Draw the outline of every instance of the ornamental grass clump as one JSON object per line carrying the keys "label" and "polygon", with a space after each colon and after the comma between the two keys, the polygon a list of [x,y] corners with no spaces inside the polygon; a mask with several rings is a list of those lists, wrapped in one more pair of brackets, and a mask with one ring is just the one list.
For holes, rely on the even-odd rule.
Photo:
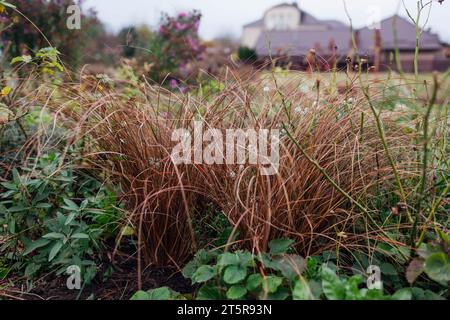
{"label": "ornamental grass clump", "polygon": [[[59,108],[61,116],[73,129],[74,141],[85,141],[86,157],[98,167],[106,171],[114,184],[120,186],[128,211],[128,218],[138,236],[139,254],[146,265],[175,265],[180,267],[197,249],[196,231],[207,228],[196,215],[208,214],[203,210],[210,203],[215,209],[213,214],[224,215],[233,228],[228,244],[246,247],[254,252],[264,252],[272,239],[287,238],[294,240],[298,253],[308,256],[339,247],[348,250],[366,250],[371,240],[383,239],[391,241],[377,222],[379,214],[373,207],[374,203],[380,204],[387,196],[379,190],[395,190],[395,178],[378,135],[375,121],[370,116],[366,100],[357,86],[349,87],[347,95],[336,92],[321,96],[320,81],[312,81],[311,90],[299,89],[298,78],[278,84],[256,76],[251,80],[241,81],[239,76],[231,72],[222,82],[223,86],[207,95],[201,93],[178,94],[158,86],[152,86],[145,83],[98,89],[95,85],[71,88],[66,90],[72,104]],[[194,133],[195,121],[201,121],[205,130],[211,127],[224,134],[228,130],[279,130],[279,161],[276,173],[265,176],[263,163],[229,163],[224,160],[221,164],[192,163],[188,164],[175,164],[171,153],[178,142],[173,141],[173,134],[178,128]],[[400,129],[388,115],[383,119],[392,157],[396,160],[401,180],[414,175],[414,158],[409,148],[413,137]],[[409,222],[402,223],[398,227],[407,227]],[[202,140],[202,148],[209,144]]]}

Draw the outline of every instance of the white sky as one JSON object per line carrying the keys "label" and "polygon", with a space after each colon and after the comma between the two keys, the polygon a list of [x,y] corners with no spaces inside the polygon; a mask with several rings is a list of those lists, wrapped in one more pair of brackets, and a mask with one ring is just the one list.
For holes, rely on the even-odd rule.
{"label": "white sky", "polygon": [[[242,25],[261,18],[265,10],[282,2],[294,2],[292,0],[157,0],[85,0],[83,8],[94,8],[102,21],[114,31],[126,26],[144,23],[155,27],[159,21],[161,12],[172,14],[193,9],[201,10],[203,17],[200,32],[201,36],[206,39],[211,39],[218,36],[231,35],[237,38],[241,35]],[[355,27],[365,26],[375,6],[380,9],[381,19],[393,15],[397,10],[399,0],[346,0],[348,8],[353,20]],[[333,19],[348,22],[344,9],[343,0],[298,0],[298,5],[304,10],[320,19]],[[442,6],[434,0],[428,25],[434,33],[438,33],[443,41],[450,42],[450,0],[445,0]],[[416,0],[404,0],[407,7],[416,13]],[[405,10],[401,7],[400,14],[405,15]]]}

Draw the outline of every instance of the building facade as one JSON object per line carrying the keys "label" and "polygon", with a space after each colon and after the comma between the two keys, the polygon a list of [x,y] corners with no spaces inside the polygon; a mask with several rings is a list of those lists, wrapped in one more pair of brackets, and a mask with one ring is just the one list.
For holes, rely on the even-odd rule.
{"label": "building facade", "polygon": [[[283,3],[267,10],[262,18],[244,26],[241,41],[241,45],[255,50],[260,60],[266,59],[270,56],[287,59],[293,68],[303,69],[311,65],[310,55],[312,51],[320,67],[325,69],[346,64],[347,57],[352,57],[357,53],[360,57],[364,57],[371,65],[376,65],[377,70],[395,69],[399,67],[406,72],[412,72],[416,40],[415,26],[408,20],[399,16],[394,16],[380,22],[380,28],[367,27],[354,31],[352,38],[350,27],[344,23],[332,20],[320,20],[300,9],[296,3]],[[420,43],[420,57],[419,66],[421,72],[429,72],[434,70],[445,71],[450,67],[450,60],[446,54],[446,46],[440,40],[438,36],[427,30],[423,30]],[[395,62],[394,56],[399,53],[400,63]]]}

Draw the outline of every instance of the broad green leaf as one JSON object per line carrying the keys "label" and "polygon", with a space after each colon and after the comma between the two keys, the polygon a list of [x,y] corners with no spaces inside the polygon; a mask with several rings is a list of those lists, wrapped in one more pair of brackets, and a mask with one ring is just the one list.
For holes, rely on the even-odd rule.
{"label": "broad green leaf", "polygon": [[14,168],[12,171],[13,176],[13,180],[16,185],[21,185],[22,183],[22,179],[17,169],[18,168]]}
{"label": "broad green leaf", "polygon": [[238,254],[226,252],[218,257],[218,260],[217,265],[218,265],[222,267],[226,267],[232,265],[238,265],[240,261],[239,258]]}
{"label": "broad green leaf", "polygon": [[205,265],[200,267],[196,270],[192,276],[192,282],[193,284],[202,283],[206,282],[212,279],[216,274],[216,268],[215,268],[211,266]]}
{"label": "broad green leaf", "polygon": [[8,190],[18,191],[18,186],[16,184],[12,183],[0,183],[0,185],[1,185]]}
{"label": "broad green leaf", "polygon": [[270,253],[274,255],[287,253],[288,249],[294,244],[294,241],[293,240],[285,239],[276,239],[278,240],[274,240],[269,243]]}
{"label": "broad green leaf", "polygon": [[70,225],[75,218],[77,214],[77,212],[76,211],[72,211],[68,216],[65,222],[66,227],[67,226]]}
{"label": "broad green leaf", "polygon": [[19,206],[15,206],[8,209],[8,212],[13,213],[15,213],[27,211],[30,209],[25,207],[21,205]]}
{"label": "broad green leaf", "polygon": [[247,289],[243,286],[237,285],[236,286],[232,286],[227,292],[227,298],[231,300],[240,300],[244,298],[247,293]]}
{"label": "broad green leaf", "polygon": [[260,287],[262,283],[262,275],[258,273],[259,274],[254,274],[249,276],[246,283],[246,286],[249,291],[255,291],[260,288]]}
{"label": "broad green leaf", "polygon": [[254,267],[255,265],[254,256],[249,252],[243,252],[239,251],[235,254],[237,254],[239,261],[240,266],[245,268],[250,267]]}
{"label": "broad green leaf", "polygon": [[52,232],[53,233],[49,233],[43,236],[43,238],[48,239],[64,239],[65,235],[60,233]]}
{"label": "broad green leaf", "polygon": [[40,203],[36,205],[35,208],[40,209],[48,209],[52,208],[52,205],[48,203]]}
{"label": "broad green leaf", "polygon": [[412,298],[412,293],[410,288],[405,288],[397,291],[392,297],[393,300],[411,300]]}
{"label": "broad green leaf", "polygon": [[380,266],[380,268],[381,272],[385,275],[394,276],[398,276],[398,273],[396,269],[392,264],[386,263],[382,263]]}
{"label": "broad green leaf", "polygon": [[415,300],[446,300],[445,298],[429,290],[424,290],[420,288],[416,287],[414,287],[410,289]]}
{"label": "broad green leaf", "polygon": [[288,289],[283,287],[280,287],[277,291],[273,293],[269,293],[264,295],[264,293],[263,292],[260,296],[261,299],[269,300],[282,301],[287,299],[290,295]]}
{"label": "broad green leaf", "polygon": [[75,233],[77,234],[73,234],[71,237],[71,239],[89,239],[89,236],[87,234],[83,233]]}
{"label": "broad green leaf", "polygon": [[49,256],[48,261],[51,262],[57,255],[60,251],[63,246],[63,242],[59,241],[52,247],[52,248],[49,254]]}
{"label": "broad green leaf", "polygon": [[183,268],[182,273],[185,278],[190,279],[191,279],[194,273],[200,266],[209,264],[214,257],[216,257],[216,254],[203,249],[202,249],[197,252],[197,253],[193,259]]}
{"label": "broad green leaf", "polygon": [[274,276],[267,276],[262,279],[262,287],[265,293],[275,293],[281,285],[283,281],[283,278],[278,277]]}
{"label": "broad green leaf", "polygon": [[281,272],[283,276],[290,280],[294,280],[295,278],[300,276],[303,272],[305,270],[306,264],[305,260],[301,257],[296,255],[284,255],[280,261],[279,263],[279,267],[278,267]]}
{"label": "broad green leaf", "polygon": [[354,298],[350,296],[345,297],[348,300],[354,299],[363,300],[388,300],[393,298],[389,297],[388,297],[383,294],[382,290],[374,289],[369,290],[365,289],[361,289],[359,294]]}
{"label": "broad green leaf", "polygon": [[63,207],[68,209],[70,210],[74,210],[78,211],[80,209],[78,205],[76,203],[69,199],[64,198],[63,200],[64,202],[67,206],[68,207]]}
{"label": "broad green leaf", "polygon": [[155,289],[147,291],[148,296],[148,300],[170,300],[171,296],[171,290],[167,287],[162,287],[160,288]]}
{"label": "broad green leaf", "polygon": [[322,288],[324,293],[328,300],[344,300],[346,297],[346,290],[345,286],[333,270],[326,266],[322,266],[321,274],[322,278]]}
{"label": "broad green leaf", "polygon": [[197,300],[224,300],[225,297],[222,294],[219,288],[215,286],[209,285],[208,284],[201,287],[197,295]]}
{"label": "broad green leaf", "polygon": [[145,301],[150,300],[147,292],[141,290],[141,291],[136,292],[130,299],[131,300]]}
{"label": "broad green leaf", "polygon": [[[344,285],[346,289],[346,300],[355,300],[360,298],[364,296],[364,293],[361,293],[359,287],[363,282],[363,276],[358,274],[351,277],[347,279],[340,280]],[[377,290],[380,291],[381,293],[381,290]]]}
{"label": "broad green leaf", "polygon": [[228,266],[225,270],[224,272],[223,279],[226,283],[232,285],[237,284],[241,282],[246,278],[247,274],[247,269],[240,266]]}
{"label": "broad green leaf", "polygon": [[450,259],[447,254],[442,252],[443,253],[435,253],[431,255],[426,259],[425,264],[425,272],[431,279],[440,283],[446,283],[450,281]]}
{"label": "broad green leaf", "polygon": [[293,299],[296,300],[315,300],[315,298],[310,287],[305,279],[300,279],[296,281],[293,292]]}
{"label": "broad green leaf", "polygon": [[23,254],[25,256],[40,248],[41,248],[49,244],[51,241],[47,239],[40,239],[38,240],[33,242],[28,246],[26,248]]}

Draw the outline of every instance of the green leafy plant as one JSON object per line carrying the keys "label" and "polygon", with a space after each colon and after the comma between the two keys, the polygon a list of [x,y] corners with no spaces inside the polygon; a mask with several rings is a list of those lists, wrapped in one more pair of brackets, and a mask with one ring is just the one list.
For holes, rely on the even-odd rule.
{"label": "green leafy plant", "polygon": [[421,246],[417,251],[418,257],[411,261],[406,274],[409,283],[413,284],[422,273],[424,273],[431,279],[444,286],[448,285],[450,281],[450,239],[449,235],[439,230],[439,240],[426,244],[422,244]]}
{"label": "green leafy plant", "polygon": [[383,291],[376,289],[372,289],[360,288],[364,281],[363,277],[361,275],[357,275],[347,278],[342,278],[338,277],[335,271],[326,266],[322,266],[321,275],[323,293],[328,300],[411,300],[412,294],[409,288],[401,289],[391,296],[384,295]]}
{"label": "green leafy plant", "polygon": [[247,63],[251,63],[256,61],[257,59],[257,54],[255,50],[247,47],[239,47],[238,51],[238,55],[239,59]]}
{"label": "green leafy plant", "polygon": [[[4,1],[0,3],[3,7],[5,12],[1,13],[5,26],[0,35],[0,42],[3,46],[4,52],[10,59],[17,56],[22,55],[24,51],[28,51],[26,54],[47,46],[51,44],[61,49],[68,62],[74,65],[78,63],[80,59],[81,51],[88,39],[88,34],[79,30],[67,30],[67,8],[73,5],[80,5],[80,1],[66,0],[37,0],[33,1],[21,0],[13,0],[14,6]],[[83,30],[88,29],[92,25],[98,24],[95,14],[92,10],[80,14],[83,21]]]}
{"label": "green leafy plant", "polygon": [[[346,276],[338,276],[334,264],[319,263],[318,258],[312,257],[305,259],[297,255],[290,253],[293,241],[289,240],[280,239],[270,242],[269,252],[254,255],[247,251],[223,252],[200,250],[195,256],[193,260],[187,264],[183,270],[183,275],[191,280],[193,285],[201,285],[195,298],[199,300],[285,300],[289,299],[298,300],[316,300],[320,299],[337,300],[409,300],[413,298],[412,289],[408,288],[400,289],[392,295],[386,295],[382,290],[364,288],[364,279],[362,275]],[[145,291],[140,291],[135,294],[132,299],[137,300],[167,300],[184,298],[183,296],[166,287]]]}
{"label": "green leafy plant", "polygon": [[147,291],[139,291],[134,294],[131,298],[130,300],[138,300],[142,301],[151,300],[186,300],[186,298],[182,295],[174,291],[167,287],[162,287],[160,288],[154,289]]}
{"label": "green leafy plant", "polygon": [[51,270],[59,274],[65,272],[68,266],[76,265],[81,268],[86,282],[90,282],[96,273],[95,258],[95,251],[100,252],[101,242],[109,234],[118,232],[120,220],[120,211],[116,206],[115,197],[98,182],[94,179],[75,170],[70,165],[61,167],[61,154],[53,153],[36,159],[36,163],[19,169],[13,169],[11,181],[0,184],[3,190],[0,196],[0,225],[4,226],[0,231],[0,235],[6,239],[0,250],[9,259],[13,269],[22,270],[27,277],[32,278],[45,270]]}
{"label": "green leafy plant", "polygon": [[29,55],[25,55],[14,57],[11,61],[11,65],[19,63],[27,65],[33,65],[39,67],[43,72],[51,75],[55,75],[55,70],[62,72],[65,70],[59,61],[60,52],[56,48],[52,47],[47,47],[38,50],[33,57]]}

